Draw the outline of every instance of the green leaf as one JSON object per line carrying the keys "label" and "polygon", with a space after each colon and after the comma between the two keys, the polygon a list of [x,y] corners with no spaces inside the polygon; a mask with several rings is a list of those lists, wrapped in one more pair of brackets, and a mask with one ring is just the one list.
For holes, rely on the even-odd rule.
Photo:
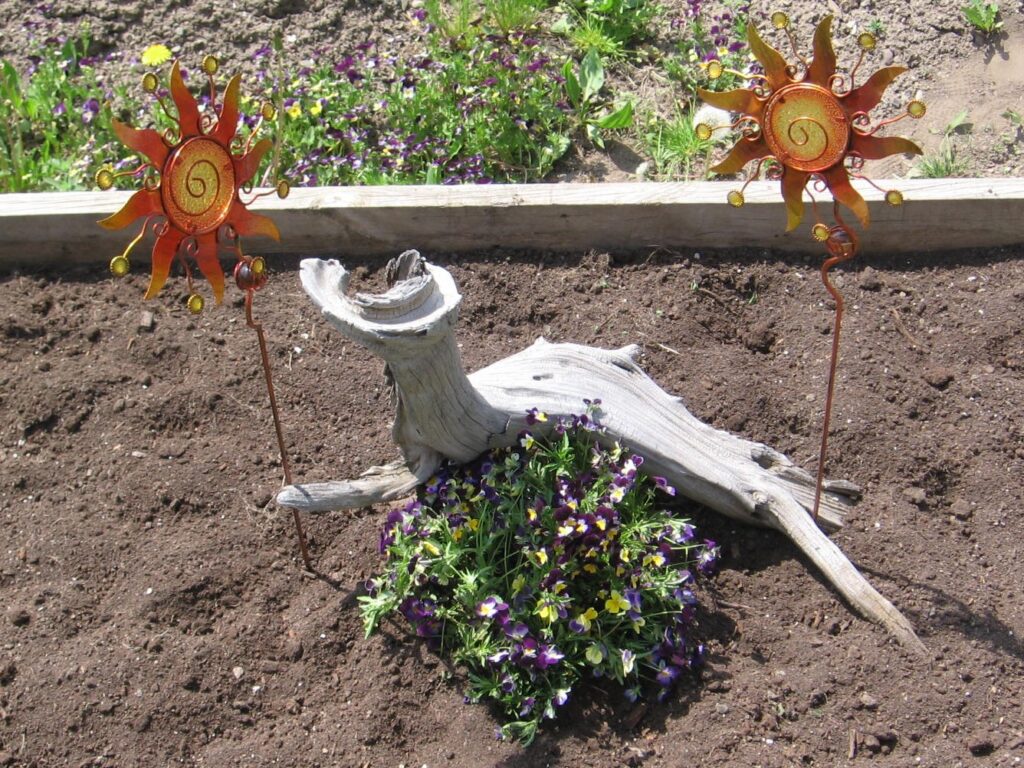
{"label": "green leaf", "polygon": [[584,102],[588,101],[600,91],[604,83],[604,70],[598,52],[592,47],[584,57],[580,66],[580,83],[582,90],[582,97]]}
{"label": "green leaf", "polygon": [[589,140],[597,147],[601,149],[605,147],[603,139],[601,135],[599,126],[594,123],[587,123],[585,132]]}
{"label": "green leaf", "polygon": [[597,126],[602,129],[611,130],[626,128],[632,124],[634,112],[633,102],[627,101],[623,106],[616,110],[599,118],[596,122]]}
{"label": "green leaf", "polygon": [[551,24],[549,28],[552,34],[563,36],[568,35],[571,29],[571,25],[567,15],[561,15],[556,21]]}
{"label": "green leaf", "polygon": [[551,163],[563,156],[571,145],[571,141],[569,137],[565,135],[559,134],[550,137],[548,146],[545,149],[549,151]]}
{"label": "green leaf", "polygon": [[572,105],[576,107],[580,106],[582,92],[580,83],[573,69],[573,60],[567,60],[563,68],[563,75],[565,79],[565,86],[566,92]]}

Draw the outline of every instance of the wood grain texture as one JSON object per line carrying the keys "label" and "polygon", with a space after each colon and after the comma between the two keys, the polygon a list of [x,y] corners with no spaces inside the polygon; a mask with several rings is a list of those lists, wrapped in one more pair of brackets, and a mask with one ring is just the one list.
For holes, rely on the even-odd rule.
{"label": "wood grain texture", "polygon": [[[538,408],[546,413],[549,421],[529,427],[535,433],[552,430],[557,420],[584,411],[584,399],[602,401],[596,414],[605,428],[597,439],[624,444],[645,458],[641,471],[665,477],[681,494],[740,522],[775,528],[789,537],[858,612],[884,626],[907,647],[924,650],[907,618],[875,590],[809,516],[815,480],[778,451],[705,424],[690,413],[680,399],[665,393],[634,361],[640,349],[632,345],[615,351],[572,344],[551,344],[541,339],[529,348],[466,376],[454,338],[454,327],[461,298],[448,271],[423,261],[416,251],[407,251],[387,268],[396,282],[385,294],[347,296],[348,273],[338,261],[303,260],[300,271],[303,287],[328,321],[349,338],[385,359],[395,402],[394,439],[407,463],[407,472],[391,467],[392,480],[374,488],[347,480],[287,487],[277,497],[281,505],[308,510],[343,509],[396,497],[399,488],[408,488],[410,476],[426,477],[446,458],[464,462],[491,448],[515,445],[527,423],[527,409]],[[855,499],[855,489],[845,483],[830,483],[823,498],[820,523],[831,530],[841,526],[843,510]]]}
{"label": "wood grain texture", "polygon": [[[250,237],[245,244],[254,253],[328,253],[342,255],[390,255],[413,244],[428,253],[506,248],[575,251],[590,249],[753,247],[819,253],[822,248],[809,237],[809,226],[784,234],[786,217],[778,182],[757,182],[747,187],[745,207],[736,210],[726,203],[726,193],[739,185],[732,182],[565,184],[298,188],[286,199],[260,198],[251,209],[271,215],[281,232],[281,243]],[[1007,246],[1024,242],[1024,179],[876,180],[883,189],[899,188],[907,200],[899,209],[884,204],[881,193],[864,183],[854,184],[869,203],[872,225],[862,236],[862,252],[914,252]],[[135,231],[105,232],[95,222],[121,207],[129,193],[116,192],[0,194],[0,267],[41,263],[106,262],[125,245]],[[138,258],[148,258],[144,242]],[[830,200],[826,192],[818,202]]]}

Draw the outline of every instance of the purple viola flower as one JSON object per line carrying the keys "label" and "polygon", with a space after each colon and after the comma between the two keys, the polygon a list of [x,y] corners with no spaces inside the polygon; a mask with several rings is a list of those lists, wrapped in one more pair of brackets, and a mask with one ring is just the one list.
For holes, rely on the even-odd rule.
{"label": "purple viola flower", "polygon": [[666,688],[670,686],[675,682],[679,675],[681,670],[675,666],[661,662],[655,677],[658,684]]}
{"label": "purple viola flower", "polygon": [[546,669],[551,666],[557,665],[560,661],[564,659],[564,654],[557,649],[554,645],[550,645],[542,644],[537,655],[536,666],[540,669]]}
{"label": "purple viola flower", "polygon": [[671,497],[676,495],[676,489],[667,482],[666,478],[659,476],[653,476],[653,479],[657,488]]}
{"label": "purple viola flower", "polygon": [[487,658],[488,662],[494,665],[499,665],[510,659],[510,651],[506,649],[501,649]]}
{"label": "purple viola flower", "polygon": [[54,116],[59,116],[65,114],[67,111],[67,109],[64,101],[60,101],[53,109],[52,112]]}
{"label": "purple viola flower", "polygon": [[683,606],[692,606],[697,604],[697,598],[691,590],[682,588],[676,588],[673,592],[673,597]]}
{"label": "purple viola flower", "polygon": [[476,607],[476,615],[482,618],[493,619],[508,611],[509,606],[496,595],[492,595],[479,603]]}
{"label": "purple viola flower", "polygon": [[624,592],[625,597],[633,611],[639,612],[641,610],[642,596],[639,590],[631,588],[627,588]]}
{"label": "purple viola flower", "polygon": [[640,698],[641,693],[639,686],[636,686],[625,689],[623,693],[626,699],[631,703],[637,702]]}
{"label": "purple viola flower", "polygon": [[90,98],[82,106],[82,122],[87,125],[91,124],[99,112],[100,108],[99,101],[95,98]]}
{"label": "purple viola flower", "polygon": [[536,702],[534,697],[528,697],[522,701],[522,705],[519,712],[519,717],[524,717],[528,715],[532,711],[534,707]]}
{"label": "purple viola flower", "polygon": [[506,694],[510,694],[514,692],[517,686],[514,678],[511,675],[507,674],[502,679],[500,685],[501,691]]}
{"label": "purple viola flower", "polygon": [[568,702],[570,690],[566,689],[558,689],[552,699],[553,704],[559,707],[564,706]]}
{"label": "purple viola flower", "polygon": [[550,59],[544,56],[540,56],[528,64],[526,68],[528,72],[533,73],[537,72],[549,63]]}
{"label": "purple viola flower", "polygon": [[704,547],[700,553],[697,560],[697,567],[700,572],[705,575],[711,575],[715,570],[717,565],[719,553],[719,549],[714,541],[710,540],[704,540]]}
{"label": "purple viola flower", "polygon": [[530,637],[526,637],[523,641],[515,646],[513,652],[514,660],[527,665],[532,665],[538,657],[538,644],[536,640]]}
{"label": "purple viola flower", "polygon": [[516,640],[522,640],[527,637],[529,630],[526,624],[518,622],[510,626],[506,626],[504,630],[506,635],[510,638]]}

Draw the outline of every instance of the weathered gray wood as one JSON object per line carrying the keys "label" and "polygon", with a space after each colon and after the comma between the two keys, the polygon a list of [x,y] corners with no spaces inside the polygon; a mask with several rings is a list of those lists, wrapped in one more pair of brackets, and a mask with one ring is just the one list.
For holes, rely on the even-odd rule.
{"label": "weathered gray wood", "polygon": [[[804,228],[789,234],[783,232],[786,219],[778,182],[759,182],[749,185],[743,209],[729,207],[725,194],[738,183],[722,182],[454,186],[296,188],[287,199],[261,198],[251,208],[272,214],[283,236],[280,244],[256,238],[246,243],[256,253],[321,253],[326,249],[352,255],[390,255],[411,241],[432,252],[483,250],[496,247],[578,251],[585,248],[722,247],[772,248],[821,254],[821,249]],[[854,184],[869,202],[872,224],[862,235],[861,253],[924,251],[1003,246],[1024,242],[1024,179],[876,180],[880,187],[902,189],[907,201],[900,209],[886,206],[877,190],[861,182]],[[0,194],[0,268],[21,264],[104,262],[121,250],[131,235],[103,230],[95,222],[117,210],[128,197],[124,192]],[[148,258],[143,242],[139,260]]]}
{"label": "weathered gray wood", "polygon": [[[874,589],[807,514],[813,498],[814,479],[775,450],[706,425],[651,380],[635,363],[638,347],[606,350],[570,344],[550,344],[542,339],[529,348],[467,376],[461,363],[453,332],[461,298],[448,271],[422,261],[415,251],[402,254],[393,275],[397,282],[385,295],[347,297],[348,273],[337,261],[304,260],[299,271],[303,286],[328,321],[346,335],[385,359],[395,395],[396,413],[393,435],[409,469],[370,489],[347,481],[286,488],[277,498],[282,505],[311,510],[348,508],[395,496],[409,486],[410,478],[428,475],[445,457],[464,462],[489,448],[513,444],[526,424],[526,410],[535,407],[549,414],[549,429],[557,418],[581,412],[584,398],[602,400],[599,414],[607,439],[620,441],[646,458],[642,470],[664,476],[684,495],[739,521],[775,528],[788,535],[859,612],[889,629],[906,646],[924,650],[907,619]],[[846,483],[831,483],[823,500],[820,522],[831,530],[841,525],[843,511],[852,501],[856,491]]]}

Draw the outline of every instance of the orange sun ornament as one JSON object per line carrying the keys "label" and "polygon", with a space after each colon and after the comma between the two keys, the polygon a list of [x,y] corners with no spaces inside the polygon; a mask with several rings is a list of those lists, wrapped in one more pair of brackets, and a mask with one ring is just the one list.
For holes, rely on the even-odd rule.
{"label": "orange sun ornament", "polygon": [[143,179],[143,188],[137,191],[118,212],[98,223],[110,230],[122,229],[145,217],[142,228],[124,251],[110,261],[110,270],[117,277],[125,276],[130,269],[129,254],[151,225],[156,238],[152,251],[151,279],[144,298],[153,298],[165,284],[175,259],[182,264],[189,286],[188,310],[200,313],[205,300],[192,289],[192,261],[209,282],[217,304],[223,300],[225,279],[218,255],[223,247],[232,247],[238,258],[234,278],[242,290],[258,289],[266,279],[264,260],[243,255],[240,244],[241,235],[260,235],[279,240],[279,232],[270,218],[250,212],[246,206],[259,196],[276,192],[281,198],[288,194],[288,182],[280,181],[275,189],[243,202],[241,192],[251,193],[251,182],[272,142],[265,138],[255,142],[262,120],[274,118],[273,105],[263,104],[259,121],[244,144],[238,136],[240,76],[232,76],[219,106],[213,77],[219,67],[216,58],[208,55],[202,63],[209,85],[209,105],[202,111],[184,82],[178,62],[174,62],[170,74],[170,95],[176,109],[173,113],[158,90],[159,80],[152,71],[143,77],[143,89],[156,95],[157,101],[176,127],[162,133],[152,129],[136,129],[115,119],[112,126],[120,141],[146,159],[139,167],[118,173],[105,166],[95,176],[100,189],[111,189],[117,176],[135,176]]}
{"label": "orange sun ornament", "polygon": [[[798,54],[786,14],[778,12],[772,15],[772,26],[786,31],[799,64],[789,65],[780,52],[762,40],[753,24],[748,26],[748,38],[751,51],[763,70],[763,74],[751,75],[724,69],[718,61],[708,63],[708,75],[714,79],[728,72],[753,82],[753,87],[718,93],[698,88],[700,97],[708,104],[741,115],[732,126],[743,133],[728,156],[710,171],[719,174],[735,174],[751,161],[758,163],[747,181],[758,177],[762,162],[772,158],[776,163],[768,177],[779,177],[787,211],[787,232],[797,228],[804,214],[803,194],[810,179],[829,189],[835,201],[850,209],[866,228],[870,221],[867,204],[850,182],[850,178],[864,179],[860,172],[864,162],[902,153],[922,154],[919,146],[903,137],[878,137],[878,130],[905,117],[920,118],[926,111],[923,103],[914,99],[899,117],[874,123],[868,113],[879,104],[887,87],[906,69],[898,65],[880,69],[858,87],[854,79],[866,52],[875,49],[875,38],[867,32],[858,37],[861,55],[849,76],[837,73],[837,61],[831,38],[831,16],[826,16],[815,29],[812,58],[809,62]],[[728,202],[737,207],[743,204],[743,189],[731,191]],[[902,196],[897,190],[886,191],[886,201],[892,205],[902,204]],[[709,139],[714,129],[704,124],[696,126],[698,135]]]}
{"label": "orange sun ornament", "polygon": [[[751,81],[753,86],[720,93],[699,89],[699,96],[710,105],[740,115],[730,127],[742,133],[728,156],[710,170],[719,174],[735,174],[751,161],[757,163],[742,188],[728,192],[727,201],[736,208],[744,205],[744,188],[760,175],[762,165],[768,160],[767,178],[779,180],[787,212],[787,232],[797,228],[804,215],[804,193],[810,180],[817,191],[829,190],[833,198],[834,226],[823,222],[812,194],[816,221],[812,228],[812,238],[825,245],[828,255],[821,267],[821,278],[836,307],[815,494],[812,513],[816,520],[822,491],[844,303],[841,295],[828,278],[831,268],[856,256],[859,239],[841,218],[840,205],[850,209],[865,228],[870,225],[869,207],[851,183],[851,178],[863,180],[883,192],[885,201],[892,206],[903,205],[904,197],[898,190],[883,191],[860,173],[865,162],[901,153],[921,154],[921,149],[907,138],[878,136],[879,130],[906,117],[921,118],[927,109],[922,101],[911,100],[904,112],[895,118],[874,122],[869,113],[880,103],[886,89],[906,68],[898,66],[883,67],[857,87],[856,75],[866,53],[874,49],[877,41],[869,32],[859,35],[860,56],[848,75],[837,72],[837,61],[831,38],[831,15],[822,19],[815,32],[810,62],[800,55],[785,13],[777,12],[771,16],[772,27],[785,31],[798,64],[789,64],[778,50],[764,42],[752,24],[748,26],[749,47],[764,72],[754,75],[726,69],[717,60],[707,63],[708,76],[714,80],[726,73]],[[698,139],[709,140],[715,128],[701,123],[695,128]]]}

